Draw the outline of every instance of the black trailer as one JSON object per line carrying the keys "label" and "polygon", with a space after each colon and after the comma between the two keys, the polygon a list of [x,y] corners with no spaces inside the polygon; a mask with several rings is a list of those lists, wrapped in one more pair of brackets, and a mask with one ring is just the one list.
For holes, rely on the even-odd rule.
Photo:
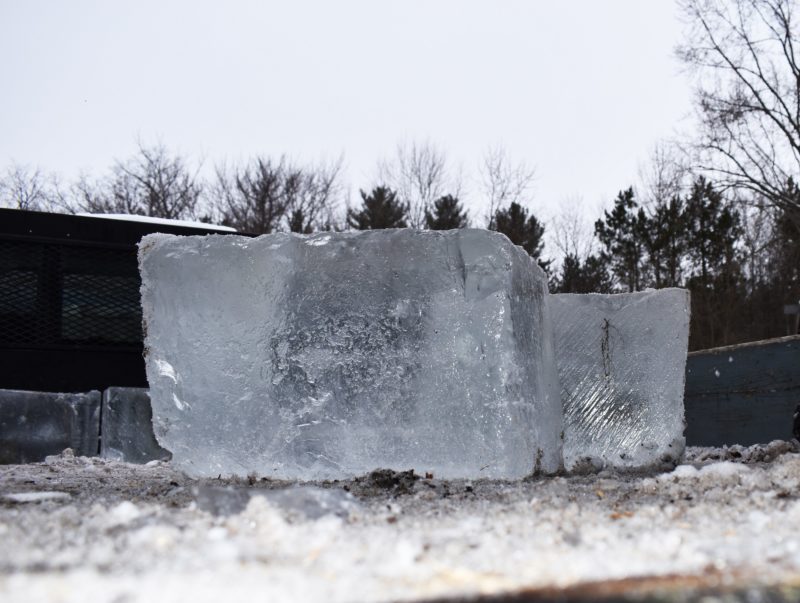
{"label": "black trailer", "polygon": [[32,390],[42,392],[82,392],[116,386],[146,387],[143,353],[137,245],[144,235],[156,232],[181,235],[226,234],[213,225],[196,225],[118,219],[0,209],[0,389]]}

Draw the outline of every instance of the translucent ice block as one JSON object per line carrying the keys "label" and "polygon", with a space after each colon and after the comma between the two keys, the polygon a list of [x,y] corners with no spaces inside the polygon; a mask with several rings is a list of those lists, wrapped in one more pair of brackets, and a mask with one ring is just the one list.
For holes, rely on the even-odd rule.
{"label": "translucent ice block", "polygon": [[537,470],[548,472],[559,469],[562,420],[547,306],[546,276],[524,251],[499,234],[478,230],[439,232],[388,230],[356,233],[276,234],[253,238],[211,235],[202,237],[146,236],[139,247],[148,372],[156,438],[173,453],[173,462],[193,476],[257,474],[301,480],[349,477],[381,468],[433,473],[437,477],[520,478]]}
{"label": "translucent ice block", "polygon": [[147,388],[110,387],[103,392],[102,403],[102,431],[100,441],[100,456],[132,463],[146,463],[153,460],[164,460],[170,458],[170,453],[159,446],[153,434],[151,406]]}
{"label": "translucent ice block", "polygon": [[688,291],[680,289],[661,289],[629,294],[609,295],[558,294],[549,296],[554,325],[554,335],[565,422],[564,462],[567,470],[578,471],[608,467],[628,469],[652,467],[675,462],[682,454],[684,447],[684,417],[683,398],[690,312]]}
{"label": "translucent ice block", "polygon": [[12,464],[38,462],[44,461],[47,456],[57,454],[70,447],[77,456],[96,456],[98,451],[100,408],[101,395],[97,390],[84,393],[57,393],[9,390],[0,390],[0,464]]}

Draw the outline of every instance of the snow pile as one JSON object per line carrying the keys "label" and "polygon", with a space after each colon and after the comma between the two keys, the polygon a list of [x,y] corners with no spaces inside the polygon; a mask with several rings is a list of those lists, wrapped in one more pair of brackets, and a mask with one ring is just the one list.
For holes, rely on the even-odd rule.
{"label": "snow pile", "polygon": [[[192,480],[162,462],[140,467],[103,459],[55,458],[44,464],[0,468],[0,490],[6,493],[65,491],[71,498],[24,502],[0,501],[0,598],[4,601],[219,601],[259,597],[275,601],[380,601],[469,596],[547,588],[563,589],[597,581],[690,575],[699,584],[758,587],[796,582],[800,574],[800,454],[786,451],[769,462],[750,460],[758,455],[748,448],[738,461],[693,461],[664,474],[642,477],[604,472],[592,477],[552,477],[529,481],[445,480],[383,470],[352,480],[304,485],[299,497],[285,489],[292,483],[256,480]],[[244,505],[215,512],[202,501],[201,489],[245,493]],[[692,450],[701,455],[723,452]]]}

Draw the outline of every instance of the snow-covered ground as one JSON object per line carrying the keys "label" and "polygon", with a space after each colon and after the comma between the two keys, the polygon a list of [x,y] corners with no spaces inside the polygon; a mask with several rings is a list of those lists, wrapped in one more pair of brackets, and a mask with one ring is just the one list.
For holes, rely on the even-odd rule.
{"label": "snow-covered ground", "polygon": [[787,600],[797,595],[800,577],[800,451],[795,443],[774,443],[765,447],[687,450],[685,464],[666,474],[557,477],[518,482],[446,481],[382,471],[358,479],[278,492],[285,484],[261,480],[191,480],[161,462],[142,466],[64,454],[41,464],[0,466],[0,601],[62,601],[90,602],[175,601],[196,603],[257,599],[268,601],[373,601],[454,598],[525,591],[530,597],[554,595],[553,588],[592,599],[604,594],[668,588],[768,588],[780,585]]}

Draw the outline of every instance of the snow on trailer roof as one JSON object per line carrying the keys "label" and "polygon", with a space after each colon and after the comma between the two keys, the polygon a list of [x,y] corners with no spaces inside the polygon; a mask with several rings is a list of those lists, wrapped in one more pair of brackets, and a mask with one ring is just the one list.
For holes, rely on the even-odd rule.
{"label": "snow on trailer roof", "polygon": [[79,216],[96,218],[148,223],[188,228],[192,228],[217,231],[222,232],[237,232],[235,228],[219,225],[195,221],[181,220],[160,218],[129,214],[96,214],[85,212],[75,214]]}

